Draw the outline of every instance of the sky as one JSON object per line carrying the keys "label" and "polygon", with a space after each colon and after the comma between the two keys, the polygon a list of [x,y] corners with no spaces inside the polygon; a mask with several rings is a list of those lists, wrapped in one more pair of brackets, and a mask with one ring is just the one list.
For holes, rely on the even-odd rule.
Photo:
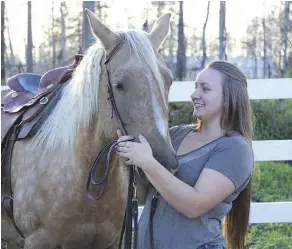
{"label": "sky", "polygon": [[[248,22],[255,16],[263,16],[265,12],[269,10],[272,5],[279,4],[280,1],[274,0],[230,0],[226,2],[226,29],[234,40],[235,38],[236,48],[233,52],[233,55],[238,55],[241,53],[240,48],[240,42],[245,36]],[[24,44],[27,34],[27,2],[22,0],[10,0],[6,2],[6,9],[9,21],[9,29],[14,50],[23,60],[25,55],[24,48]],[[144,7],[150,2],[144,1],[130,1],[112,0],[107,2],[112,6],[109,10],[109,19],[107,24],[111,27],[115,27],[118,21],[120,24],[120,29],[127,29],[126,24],[126,15],[125,8],[127,8],[128,14],[136,16],[136,26],[141,27],[143,22],[142,18],[144,11]],[[43,36],[43,26],[50,21],[50,16],[52,1],[39,0],[37,1],[32,1],[32,14],[33,42],[36,47],[42,42]],[[200,31],[206,18],[207,1],[192,0],[188,0],[184,2],[184,18],[185,24]],[[211,1],[208,25],[206,31],[207,39],[211,40],[218,38],[219,28],[219,1]],[[82,2],[74,1],[68,1],[67,6],[71,5],[76,7]],[[69,11],[75,11],[71,7]],[[55,2],[58,7],[58,0]]]}

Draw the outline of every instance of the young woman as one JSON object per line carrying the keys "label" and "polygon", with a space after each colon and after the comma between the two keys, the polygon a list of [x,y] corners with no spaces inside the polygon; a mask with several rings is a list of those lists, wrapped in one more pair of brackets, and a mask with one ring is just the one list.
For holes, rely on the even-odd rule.
{"label": "young woman", "polygon": [[[233,64],[223,61],[216,61],[209,64],[198,76],[195,83],[195,89],[191,96],[194,104],[194,125],[180,125],[170,128],[170,133],[173,146],[177,154],[179,169],[177,173],[173,175],[154,159],[150,145],[143,136],[139,135],[140,143],[128,141],[133,137],[123,136],[118,130],[119,144],[116,151],[120,156],[130,159],[125,163],[136,165],[142,169],[153,186],[149,191],[143,212],[139,222],[138,239],[138,249],[151,249],[149,235],[149,218],[151,206],[151,200],[155,189],[160,193],[153,219],[153,249],[177,249],[216,248],[243,249],[248,228],[251,192],[250,180],[252,175],[254,159],[251,145],[252,129],[252,114],[247,89],[247,80],[243,73]],[[225,217],[224,232],[222,233],[221,221]]]}

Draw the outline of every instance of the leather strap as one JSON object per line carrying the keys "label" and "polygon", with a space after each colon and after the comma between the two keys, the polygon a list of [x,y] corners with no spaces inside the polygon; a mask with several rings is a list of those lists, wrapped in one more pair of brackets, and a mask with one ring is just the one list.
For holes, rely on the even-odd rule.
{"label": "leather strap", "polygon": [[124,34],[120,34],[120,38],[121,37],[118,42],[114,49],[109,53],[107,54],[106,58],[105,65],[108,64],[108,63],[110,60],[120,48],[123,44],[126,39]]}
{"label": "leather strap", "polygon": [[[104,146],[100,151],[91,167],[87,180],[86,187],[86,194],[88,198],[89,199],[94,200],[98,200],[102,198],[106,189],[106,187],[108,180],[109,175],[110,161],[111,155],[113,148],[117,145],[117,141],[111,141],[104,145]],[[102,158],[107,151],[108,151],[106,159],[104,176],[100,181],[96,182],[94,178],[94,175],[98,166],[100,165],[99,163]],[[90,184],[98,186],[101,186],[102,188],[99,195],[97,197],[93,197],[89,192],[89,190]]]}
{"label": "leather strap", "polygon": [[156,209],[159,196],[159,194],[155,189],[155,192],[153,196],[152,195],[151,207],[149,221],[149,235],[150,245],[150,249],[154,249],[154,245],[153,230],[153,220]]}
{"label": "leather strap", "polygon": [[18,234],[19,234],[22,239],[22,244],[18,246],[23,248],[24,244],[25,238],[19,227],[17,225],[14,218],[13,211],[13,201],[11,183],[11,165],[12,155],[13,149],[19,133],[19,123],[15,125],[14,125],[10,132],[10,133],[6,139],[5,144],[2,148],[2,155],[1,162],[4,166],[2,170],[2,177],[3,175],[2,182],[1,205],[4,209],[7,215],[11,221]]}

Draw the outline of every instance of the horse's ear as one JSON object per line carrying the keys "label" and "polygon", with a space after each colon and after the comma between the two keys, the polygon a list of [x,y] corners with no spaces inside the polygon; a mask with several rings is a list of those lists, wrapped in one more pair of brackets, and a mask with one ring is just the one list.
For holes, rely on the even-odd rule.
{"label": "horse's ear", "polygon": [[170,28],[170,19],[171,15],[172,14],[168,13],[159,18],[156,22],[151,32],[151,39],[153,42],[156,48],[158,49],[162,44],[167,36]]}
{"label": "horse's ear", "polygon": [[102,43],[106,50],[111,49],[116,43],[118,39],[118,35],[113,32],[97,18],[93,12],[88,9],[85,9],[87,17],[88,17],[91,28],[93,33]]}

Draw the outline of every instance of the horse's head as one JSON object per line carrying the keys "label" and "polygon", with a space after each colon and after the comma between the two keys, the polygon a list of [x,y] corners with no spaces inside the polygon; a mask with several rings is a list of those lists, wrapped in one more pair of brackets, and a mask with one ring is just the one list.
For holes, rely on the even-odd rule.
{"label": "horse's head", "polygon": [[[130,31],[123,33],[117,33],[113,32],[96,18],[93,13],[87,10],[87,13],[93,33],[102,43],[106,51],[107,56],[111,55],[103,74],[100,87],[99,106],[99,119],[103,120],[103,125],[102,130],[106,138],[112,139],[116,138],[116,129],[121,128],[116,116],[111,120],[112,110],[112,106],[110,102],[106,100],[108,96],[107,82],[111,85],[113,95],[117,110],[128,133],[136,137],[139,133],[144,135],[151,145],[154,155],[158,161],[167,167],[174,169],[177,165],[174,151],[172,147],[168,130],[168,93],[173,80],[170,71],[165,65],[161,57],[158,52],[158,48],[163,42],[169,31],[169,24],[170,14],[166,14],[159,19],[151,32],[147,33],[134,31]],[[123,37],[124,42],[120,42]]]}

